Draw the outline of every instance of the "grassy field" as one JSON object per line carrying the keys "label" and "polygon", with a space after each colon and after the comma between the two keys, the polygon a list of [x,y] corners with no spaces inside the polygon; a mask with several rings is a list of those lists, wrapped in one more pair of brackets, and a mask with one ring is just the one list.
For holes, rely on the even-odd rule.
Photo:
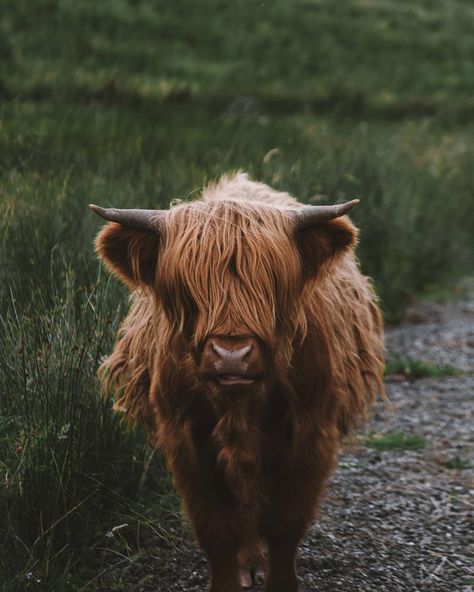
{"label": "grassy field", "polygon": [[95,93],[120,94],[151,98],[173,96],[233,96],[237,93],[256,93],[280,103],[286,99],[296,102],[338,100],[342,103],[396,111],[410,106],[416,110],[454,112],[459,109],[473,112],[474,69],[473,6],[469,0],[340,0],[277,0],[271,3],[248,0],[173,0],[153,3],[149,0],[104,0],[100,3],[66,0],[36,0],[35,4],[21,7],[13,0],[2,0],[2,52],[6,57],[1,70],[6,91],[24,96],[39,97],[52,94],[88,96]]}
{"label": "grassy field", "polygon": [[399,320],[406,304],[418,294],[450,282],[472,268],[474,245],[474,39],[471,33],[474,9],[470,1],[311,0],[264,2],[112,0],[100,2],[39,0],[29,4],[1,0],[0,45],[0,494],[0,585],[3,590],[128,590],[127,581],[114,576],[137,558],[142,538],[167,536],[166,525],[179,508],[161,460],[148,449],[143,434],[126,432],[111,412],[110,402],[100,397],[95,373],[100,360],[111,348],[116,330],[127,309],[127,292],[98,268],[91,241],[101,224],[86,207],[87,202],[120,206],[165,207],[173,197],[190,198],[208,180],[230,169],[244,168],[253,176],[315,204],[361,197],[354,219],[361,228],[359,254],[364,270],[373,276],[388,320]]}

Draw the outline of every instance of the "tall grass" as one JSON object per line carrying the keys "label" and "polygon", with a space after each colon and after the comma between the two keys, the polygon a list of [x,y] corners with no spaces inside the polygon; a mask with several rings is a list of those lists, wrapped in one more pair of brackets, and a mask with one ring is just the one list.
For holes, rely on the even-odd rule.
{"label": "tall grass", "polygon": [[[472,127],[443,126],[429,121],[397,123],[341,121],[307,115],[280,116],[254,111],[237,115],[226,110],[212,116],[205,109],[157,105],[141,114],[127,108],[64,106],[60,104],[6,106],[0,114],[4,133],[0,140],[0,149],[4,155],[1,193],[4,206],[3,234],[0,247],[9,251],[5,256],[6,278],[18,285],[18,298],[29,292],[21,287],[22,282],[45,271],[37,266],[38,257],[52,259],[54,265],[71,265],[80,283],[92,283],[96,267],[91,242],[99,223],[86,208],[88,200],[116,206],[165,207],[175,196],[190,198],[207,180],[231,169],[244,168],[253,176],[292,193],[303,200],[323,203],[358,197],[362,202],[352,215],[361,228],[360,257],[364,268],[376,281],[387,317],[396,321],[408,300],[434,282],[446,281],[472,267],[474,215],[472,204],[474,188]],[[47,277],[43,277],[40,284],[47,290]],[[25,220],[35,220],[25,228]]]}
{"label": "tall grass", "polygon": [[2,349],[0,440],[0,574],[9,583],[6,589],[66,590],[82,580],[75,575],[79,558],[86,555],[90,569],[82,569],[82,577],[99,569],[100,548],[105,546],[105,533],[121,522],[145,523],[149,520],[141,511],[140,497],[146,492],[149,499],[148,515],[157,518],[164,509],[169,490],[163,471],[155,466],[149,476],[148,471],[153,454],[141,433],[128,433],[111,410],[110,401],[100,396],[95,373],[101,358],[111,345],[111,339],[123,310],[108,281],[98,281],[89,288],[78,287],[72,269],[65,269],[59,278],[51,277],[48,293],[31,285],[28,304],[22,308],[16,300],[14,287],[10,292],[10,305],[0,322]]}
{"label": "tall grass", "polygon": [[[26,170],[3,169],[2,200],[3,210],[1,239],[0,338],[2,356],[0,378],[0,580],[4,590],[75,590],[97,576],[118,552],[126,559],[130,555],[127,538],[156,529],[163,516],[176,508],[166,472],[161,461],[149,447],[143,433],[127,431],[111,408],[111,401],[101,396],[96,372],[101,360],[111,349],[116,331],[126,309],[127,295],[97,265],[94,259],[92,239],[96,227],[81,223],[85,209],[84,198],[78,199],[81,183],[69,182],[69,174],[37,174],[30,158]],[[127,523],[127,537],[107,538],[107,533],[122,523]]]}

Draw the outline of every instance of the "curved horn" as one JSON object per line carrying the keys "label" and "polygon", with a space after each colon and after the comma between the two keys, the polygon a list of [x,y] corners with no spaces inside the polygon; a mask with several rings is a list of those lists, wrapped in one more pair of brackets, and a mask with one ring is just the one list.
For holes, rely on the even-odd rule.
{"label": "curved horn", "polygon": [[356,205],[358,204],[360,200],[357,199],[341,204],[326,206],[305,206],[297,210],[296,209],[297,230],[302,230],[311,227],[320,223],[328,221],[341,216],[345,214]]}
{"label": "curved horn", "polygon": [[156,230],[155,219],[165,214],[165,211],[161,210],[129,209],[103,208],[93,204],[89,204],[89,208],[93,210],[98,215],[106,220],[116,222],[128,226],[151,230]]}

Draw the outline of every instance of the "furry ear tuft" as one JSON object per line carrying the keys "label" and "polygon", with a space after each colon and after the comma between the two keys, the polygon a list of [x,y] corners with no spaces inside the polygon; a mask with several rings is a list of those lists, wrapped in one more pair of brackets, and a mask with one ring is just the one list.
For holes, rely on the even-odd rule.
{"label": "furry ear tuft", "polygon": [[312,278],[325,273],[331,266],[335,262],[346,252],[354,248],[357,242],[357,230],[348,218],[342,217],[302,230],[297,233],[297,241],[303,268],[303,275],[305,280]]}
{"label": "furry ear tuft", "polygon": [[95,243],[97,252],[100,258],[106,263],[110,270],[132,289],[142,286],[154,286],[155,276],[158,256],[159,240],[159,234],[155,232],[128,227],[115,223],[109,223],[97,235]]}

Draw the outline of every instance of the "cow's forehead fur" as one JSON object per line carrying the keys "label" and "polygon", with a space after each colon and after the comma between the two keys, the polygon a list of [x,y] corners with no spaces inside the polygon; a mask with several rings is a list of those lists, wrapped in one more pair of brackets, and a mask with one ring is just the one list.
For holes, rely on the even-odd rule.
{"label": "cow's forehead fur", "polygon": [[268,341],[274,333],[276,328],[286,324],[292,315],[301,282],[300,264],[294,237],[294,218],[290,209],[279,204],[263,203],[227,195],[227,199],[219,199],[215,193],[212,199],[182,205],[169,210],[164,231],[157,273],[158,291],[168,316],[181,326],[193,309],[196,317],[195,338],[198,341],[211,333],[255,333]]}

